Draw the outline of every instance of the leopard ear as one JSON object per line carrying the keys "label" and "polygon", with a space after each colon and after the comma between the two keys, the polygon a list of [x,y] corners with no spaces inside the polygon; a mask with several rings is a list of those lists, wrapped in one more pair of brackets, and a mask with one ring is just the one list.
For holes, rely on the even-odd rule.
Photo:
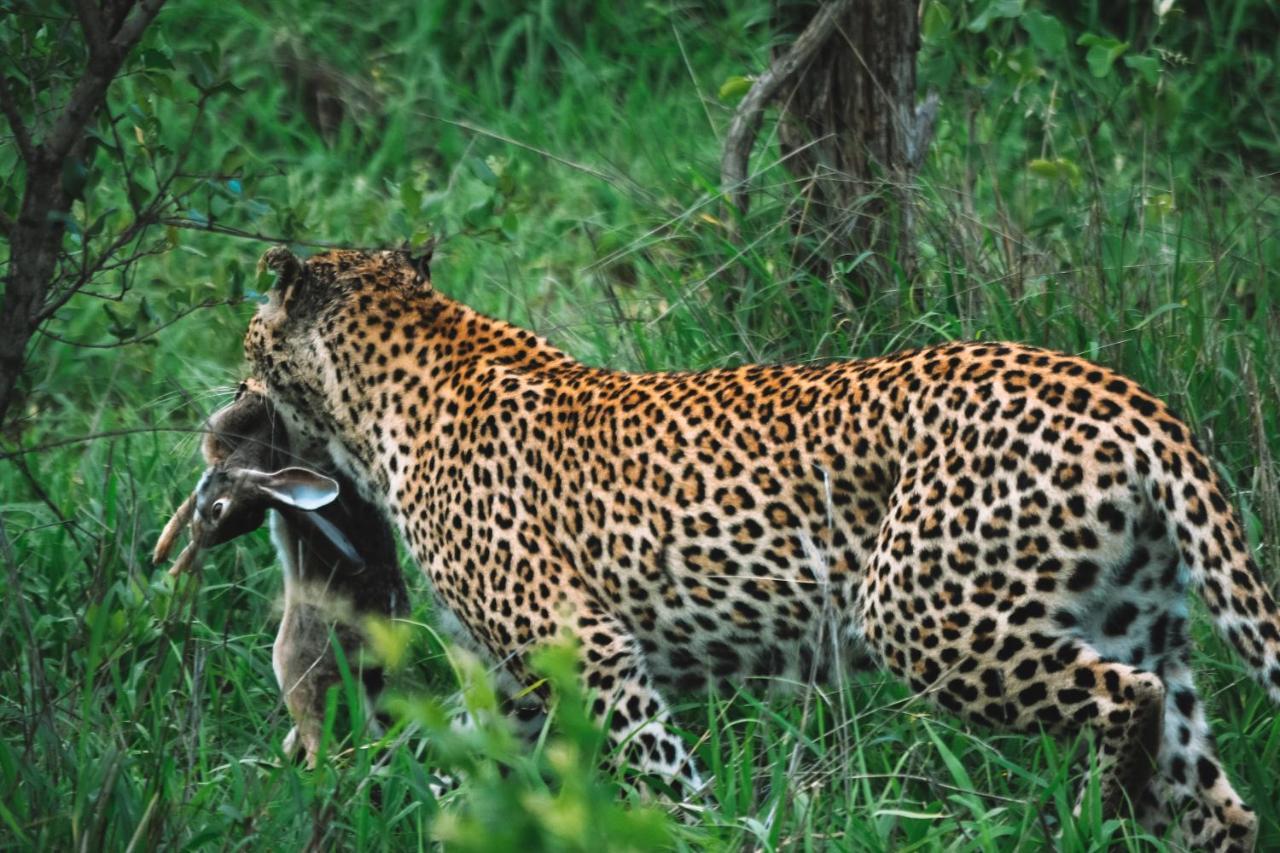
{"label": "leopard ear", "polygon": [[301,280],[304,272],[303,262],[284,245],[277,245],[268,250],[260,259],[258,263],[258,271],[271,270],[276,276],[275,287],[286,290]]}
{"label": "leopard ear", "polygon": [[424,243],[416,247],[411,248],[406,252],[409,264],[413,268],[421,283],[430,286],[431,279],[430,272],[430,263],[433,258],[437,242],[436,237],[431,237]]}

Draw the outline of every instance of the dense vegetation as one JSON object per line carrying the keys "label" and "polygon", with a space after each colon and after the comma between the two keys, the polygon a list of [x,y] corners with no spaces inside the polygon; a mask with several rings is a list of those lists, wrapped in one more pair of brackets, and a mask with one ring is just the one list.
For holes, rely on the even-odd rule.
{"label": "dense vegetation", "polygon": [[[941,95],[939,128],[912,196],[920,280],[902,281],[890,257],[841,257],[832,281],[815,279],[805,257],[822,239],[798,226],[800,189],[762,137],[752,210],[731,240],[716,188],[720,142],[742,77],[763,69],[770,51],[769,3],[441,2],[361,5],[172,0],[110,102],[132,157],[161,158],[192,140],[187,222],[311,244],[388,245],[441,237],[432,271],[438,288],[480,309],[534,328],[585,361],[634,370],[865,355],[952,338],[1011,338],[1083,354],[1131,375],[1173,403],[1212,448],[1273,584],[1280,571],[1280,203],[1277,197],[1280,13],[1264,0],[1132,4],[957,0],[924,3],[920,85]],[[282,760],[278,744],[288,726],[269,665],[279,574],[264,534],[217,551],[199,577],[174,581],[148,564],[153,537],[198,474],[195,431],[241,376],[240,339],[260,285],[253,263],[270,243],[171,226],[131,276],[74,299],[37,340],[0,457],[4,607],[0,622],[0,847],[59,849],[298,847],[420,848],[440,839],[459,849],[757,848],[1011,849],[1056,837],[1066,850],[1140,844],[1132,824],[1070,815],[1081,774],[1074,745],[965,727],[877,674],[793,696],[689,697],[678,716],[714,784],[706,805],[682,821],[618,798],[615,780],[595,772],[597,737],[584,718],[562,653],[542,661],[563,699],[535,750],[518,749],[498,722],[451,734],[446,716],[464,704],[483,713],[493,702],[481,670],[443,655],[421,574],[405,566],[418,599],[415,619],[385,633],[384,650],[397,666],[388,750],[358,749],[314,773]],[[1198,665],[1226,768],[1262,816],[1261,848],[1280,849],[1280,717],[1203,624]],[[122,204],[134,181],[107,173],[76,208],[71,240]],[[0,146],[0,209],[12,215],[18,185],[13,150]],[[437,803],[429,789],[431,767],[463,772],[463,786]],[[204,120],[194,126],[196,86],[212,92]],[[877,284],[871,294],[845,283],[865,267]]]}

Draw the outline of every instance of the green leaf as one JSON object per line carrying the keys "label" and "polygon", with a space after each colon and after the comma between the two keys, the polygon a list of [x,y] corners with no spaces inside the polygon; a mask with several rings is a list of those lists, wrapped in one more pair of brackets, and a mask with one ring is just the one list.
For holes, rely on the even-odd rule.
{"label": "green leaf", "polygon": [[399,186],[399,199],[406,213],[412,220],[421,211],[422,193],[414,184],[411,177],[405,179]]}
{"label": "green leaf", "polygon": [[116,214],[119,209],[113,206],[96,218],[89,226],[84,229],[84,237],[86,241],[94,238],[101,233],[108,218]]}
{"label": "green leaf", "polygon": [[480,230],[489,225],[489,220],[493,214],[494,197],[491,195],[475,203],[465,211],[462,218],[463,224],[472,229]]}
{"label": "green leaf", "polygon": [[956,785],[968,792],[976,790],[972,779],[960,760],[938,735],[931,726],[926,725],[926,731]]}
{"label": "green leaf", "polygon": [[272,271],[262,266],[256,273],[254,290],[259,293],[266,293],[272,289],[276,282],[276,276]]}
{"label": "green leaf", "polygon": [[1020,19],[1020,24],[1030,37],[1032,42],[1040,52],[1047,55],[1061,57],[1065,55],[1067,50],[1067,39],[1064,27],[1055,17],[1033,9],[1024,14]]}
{"label": "green leaf", "polygon": [[923,38],[927,41],[937,41],[949,34],[953,18],[951,11],[942,3],[937,0],[933,0],[925,10],[921,26]]}
{"label": "green leaf", "polygon": [[230,149],[222,156],[218,170],[221,174],[236,174],[245,164],[249,158],[247,153],[244,147],[237,146]]}
{"label": "green leaf", "polygon": [[175,66],[169,56],[159,50],[153,48],[144,50],[139,55],[139,59],[143,67],[150,70],[162,69],[163,70],[173,70]]}
{"label": "green leaf", "polygon": [[495,187],[498,181],[498,177],[486,161],[482,158],[473,156],[468,158],[466,162],[472,174],[483,182],[487,187]]}
{"label": "green leaf", "polygon": [[1161,192],[1160,195],[1153,196],[1147,200],[1146,210],[1157,219],[1162,219],[1178,211],[1178,205],[1174,204],[1174,196],[1168,192]]}
{"label": "green leaf", "polygon": [[138,76],[149,84],[153,92],[158,95],[163,99],[172,101],[176,99],[176,90],[172,79],[170,75],[158,73],[144,73]]}
{"label": "green leaf", "polygon": [[514,239],[519,225],[518,218],[513,211],[507,211],[502,218],[501,223],[501,228],[505,236],[509,239]]}
{"label": "green leaf", "polygon": [[1180,115],[1184,106],[1183,96],[1172,86],[1164,86],[1156,95],[1156,114],[1161,121],[1168,122],[1172,121]]}
{"label": "green leaf", "polygon": [[979,33],[985,31],[994,19],[1019,17],[1023,10],[1023,0],[993,0],[968,24],[967,28],[970,32]]}
{"label": "green leaf", "polygon": [[750,89],[753,84],[752,78],[738,75],[727,77],[720,87],[718,93],[719,99],[725,101],[737,100],[743,97]]}
{"label": "green leaf", "polygon": [[1033,174],[1039,177],[1050,179],[1056,178],[1058,173],[1056,165],[1053,161],[1044,159],[1033,159],[1028,164],[1028,170]]}
{"label": "green leaf", "polygon": [[1160,63],[1157,57],[1139,55],[1125,56],[1125,65],[1140,74],[1147,83],[1154,86],[1158,83],[1160,72]]}
{"label": "green leaf", "polygon": [[103,310],[107,315],[110,322],[108,328],[108,332],[119,340],[124,340],[132,337],[136,335],[137,329],[136,325],[130,325],[125,323],[110,306],[103,304]]}
{"label": "green leaf", "polygon": [[220,94],[241,95],[245,93],[245,90],[228,80],[221,80],[212,85],[206,90],[208,94]]}
{"label": "green leaf", "polygon": [[1030,219],[1029,228],[1033,233],[1040,233],[1066,221],[1066,214],[1062,209],[1054,207],[1048,207],[1037,210]]}
{"label": "green leaf", "polygon": [[1093,76],[1099,78],[1107,76],[1116,60],[1125,53],[1129,44],[1112,38],[1086,33],[1077,40],[1077,45],[1088,46],[1086,61]]}
{"label": "green leaf", "polygon": [[1044,159],[1034,159],[1029,162],[1027,168],[1032,174],[1045,179],[1076,185],[1081,177],[1081,169],[1073,162],[1064,158],[1056,158],[1052,160]]}
{"label": "green leaf", "polygon": [[207,52],[197,51],[187,55],[185,64],[189,69],[188,80],[198,89],[202,91],[217,82],[215,72]]}
{"label": "green leaf", "polygon": [[233,260],[228,264],[226,275],[229,295],[232,299],[239,300],[245,298],[245,277],[243,265],[237,261]]}
{"label": "green leaf", "polygon": [[154,317],[145,296],[143,296],[138,304],[135,316],[135,320],[138,325],[146,325],[154,322]]}

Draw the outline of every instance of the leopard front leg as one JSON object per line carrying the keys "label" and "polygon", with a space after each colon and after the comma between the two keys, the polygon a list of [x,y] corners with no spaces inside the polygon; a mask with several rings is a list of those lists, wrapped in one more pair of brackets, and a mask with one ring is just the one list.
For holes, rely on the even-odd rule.
{"label": "leopard front leg", "polygon": [[[566,583],[567,590],[547,586],[541,606],[526,608],[517,622],[496,628],[478,619],[500,607],[492,602],[482,609],[467,601],[442,601],[447,629],[461,644],[498,665],[500,691],[513,697],[539,680],[528,664],[529,657],[540,647],[570,640],[578,645],[582,685],[591,715],[606,734],[609,765],[626,768],[643,782],[644,777],[663,783],[679,800],[698,793],[703,783],[682,740],[670,730],[670,710],[653,682],[638,641],[618,619],[581,590]],[[526,704],[545,701],[538,691],[528,691],[521,700]]]}

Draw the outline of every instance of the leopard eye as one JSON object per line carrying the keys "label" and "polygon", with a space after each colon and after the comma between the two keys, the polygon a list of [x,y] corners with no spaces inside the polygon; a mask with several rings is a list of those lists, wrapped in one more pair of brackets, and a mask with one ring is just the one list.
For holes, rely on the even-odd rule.
{"label": "leopard eye", "polygon": [[216,522],[223,516],[229,504],[229,498],[221,498],[214,502],[210,509],[210,515],[211,521]]}

